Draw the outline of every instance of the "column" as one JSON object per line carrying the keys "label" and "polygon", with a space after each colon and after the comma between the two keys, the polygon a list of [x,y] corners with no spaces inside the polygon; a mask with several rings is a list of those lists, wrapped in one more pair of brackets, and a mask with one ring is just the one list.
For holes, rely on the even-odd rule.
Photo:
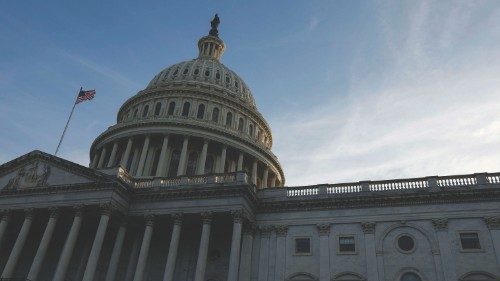
{"label": "column", "polygon": [[142,281],[144,277],[144,274],[150,246],[154,223],[154,216],[146,216],[146,224],[142,242],[141,247],[139,254],[137,265],[133,281]]}
{"label": "column", "polygon": [[105,156],[107,152],[106,146],[103,146],[101,150],[101,152],[97,167],[98,168],[103,168],[104,164]]}
{"label": "column", "polygon": [[275,280],[285,280],[285,266],[286,244],[286,238],[288,229],[288,225],[280,225],[276,227],[276,249],[275,276]]}
{"label": "column", "polygon": [[168,148],[169,136],[167,135],[165,135],[163,139],[162,145],[160,153],[158,166],[156,172],[156,176],[165,176],[166,174],[166,166],[168,162],[167,153]]}
{"label": "column", "polygon": [[267,182],[268,184],[268,177],[269,169],[267,165],[266,164],[265,170],[264,168],[262,183],[262,188],[266,188],[268,187]]}
{"label": "column", "polygon": [[500,264],[500,216],[496,216],[498,217],[485,217],[484,220],[490,232],[491,238],[492,238],[493,246],[497,260],[497,263]]}
{"label": "column", "polygon": [[123,155],[121,159],[121,161],[120,165],[124,168],[126,169],[127,168],[127,164],[130,156],[131,148],[132,150],[133,140],[131,136],[128,140],[126,148]]}
{"label": "column", "polygon": [[[142,239],[142,233],[137,233],[135,237],[134,238],[133,244],[131,248],[131,251],[127,265],[125,277],[124,281],[132,281],[135,271],[137,264],[138,256],[140,248],[140,243]],[[131,232],[135,232],[137,231],[133,231]]]}
{"label": "column", "polygon": [[4,210],[1,212],[0,231],[0,247],[3,240],[3,238],[10,220],[10,211],[8,210]]}
{"label": "column", "polygon": [[207,154],[208,146],[208,140],[204,140],[204,142],[197,169],[197,175],[201,175],[204,174],[205,167]]}
{"label": "column", "polygon": [[179,164],[177,172],[177,176],[180,176],[185,174],[186,165],[187,159],[187,152],[189,137],[187,136],[185,136],[183,142],[180,158]]}
{"label": "column", "polygon": [[174,271],[175,271],[176,261],[179,243],[182,224],[182,214],[173,214],[173,227],[167,260],[165,268],[164,276],[163,277],[163,281],[173,281]]}
{"label": "column", "polygon": [[211,213],[201,213],[203,223],[198,256],[196,267],[195,277],[194,281],[204,281],[208,250],[212,217]]}
{"label": "column", "polygon": [[116,276],[116,272],[118,267],[118,265],[122,251],[125,236],[127,229],[127,223],[126,219],[122,218],[116,237],[107,271],[105,279],[105,281],[114,281]]}
{"label": "column", "polygon": [[329,281],[331,273],[330,272],[330,265],[329,240],[330,228],[330,224],[318,224],[317,227],[319,236],[320,244],[320,266],[319,264],[320,272],[319,281]]}
{"label": "column", "polygon": [[224,173],[225,171],[225,166],[227,150],[227,147],[224,145],[222,148],[220,160],[219,169],[218,173]]}
{"label": "column", "polygon": [[81,226],[83,214],[83,207],[78,205],[75,209],[75,216],[71,227],[66,240],[60,257],[57,266],[56,271],[53,278],[53,281],[64,281],[68,266],[73,253],[74,248]]}
{"label": "column", "polygon": [[252,178],[251,176],[252,183],[256,185],[257,183],[257,171],[258,165],[256,164],[258,164],[257,160],[254,160],[252,167]]}
{"label": "column", "polygon": [[433,219],[432,222],[434,228],[438,239],[439,251],[445,262],[441,261],[441,265],[443,268],[442,276],[438,276],[438,280],[457,280],[455,264],[453,254],[451,250],[451,246],[448,237],[448,220],[445,218],[441,218],[439,219]]}
{"label": "column", "polygon": [[116,155],[118,147],[118,141],[115,141],[115,143],[113,145],[109,160],[108,161],[107,166],[108,168],[113,166],[115,162],[116,158]]}
{"label": "column", "polygon": [[95,153],[94,154],[92,161],[90,165],[90,168],[94,168],[94,170],[97,166],[99,158],[99,154],[97,152]]}
{"label": "column", "polygon": [[244,158],[243,154],[244,156],[243,152],[240,152],[238,157],[237,170],[238,171],[242,171],[243,169],[243,158],[244,160],[243,156]]}
{"label": "column", "polygon": [[365,255],[367,263],[367,276],[369,277],[368,281],[378,281],[379,279],[377,265],[377,261],[375,245],[375,223],[371,222],[362,222],[361,225],[364,233],[365,245]]}
{"label": "column", "polygon": [[254,226],[249,223],[244,225],[243,230],[242,247],[241,252],[241,256],[239,272],[239,281],[250,281],[252,256],[253,241],[254,231]]}
{"label": "column", "polygon": [[83,281],[93,281],[94,279],[96,269],[107,229],[108,224],[111,214],[111,206],[107,204],[101,205],[101,215],[99,223],[94,240],[83,277]]}
{"label": "column", "polygon": [[270,235],[269,242],[269,248],[268,269],[268,281],[272,281],[275,280],[276,262],[276,254],[277,250],[276,245],[277,247],[277,231],[280,226],[273,226],[273,230]]}
{"label": "column", "polygon": [[49,210],[50,216],[40,243],[33,262],[27,277],[31,281],[36,281],[42,265],[50,243],[57,221],[58,216],[58,212],[57,208],[50,208]]}
{"label": "column", "polygon": [[242,235],[242,223],[243,211],[235,211],[230,214],[233,216],[233,229],[231,246],[229,264],[228,277],[227,281],[238,281],[238,270],[240,258],[241,241]]}
{"label": "column", "polygon": [[147,153],[149,149],[150,136],[148,134],[145,138],[138,165],[138,170],[137,168],[136,175],[138,176],[142,176],[145,164]]}
{"label": "column", "polygon": [[15,268],[19,259],[32,224],[33,218],[33,209],[26,209],[25,212],[25,218],[22,226],[14,245],[1,276],[3,278],[12,278],[14,273]]}
{"label": "column", "polygon": [[[258,281],[267,281],[268,273],[269,250],[270,235],[272,230],[272,226],[261,226],[260,229],[261,235],[260,239],[259,264],[258,277]],[[270,280],[268,281],[272,281],[274,280]]]}
{"label": "column", "polygon": [[271,179],[270,186],[272,188],[274,188],[276,185],[276,175],[273,175]]}

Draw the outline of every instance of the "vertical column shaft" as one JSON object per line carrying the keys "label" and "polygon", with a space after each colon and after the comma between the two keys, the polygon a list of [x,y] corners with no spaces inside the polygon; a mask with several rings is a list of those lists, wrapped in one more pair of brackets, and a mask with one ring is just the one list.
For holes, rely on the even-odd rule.
{"label": "vertical column shaft", "polygon": [[442,270],[443,271],[442,276],[438,276],[438,280],[444,280],[449,281],[459,279],[456,275],[455,259],[452,252],[451,248],[451,244],[449,240],[448,227],[448,220],[444,218],[440,219],[433,219],[432,221],[436,234],[438,240],[439,250],[441,257],[443,257],[445,262],[441,262]]}
{"label": "vertical column shaft", "polygon": [[90,168],[94,168],[94,170],[97,166],[99,158],[99,155],[96,151],[93,156],[92,163],[91,161]]}
{"label": "vertical column shaft", "polygon": [[47,223],[45,230],[38,248],[34,259],[27,277],[31,281],[36,281],[42,265],[50,243],[57,221],[58,213],[56,208],[52,208],[48,211],[50,212],[50,217]]}
{"label": "vertical column shaft", "polygon": [[257,171],[258,165],[256,164],[258,164],[257,160],[254,160],[252,167],[252,178],[251,176],[252,183],[256,185],[257,183]]}
{"label": "vertical column shaft", "polygon": [[145,138],[142,149],[141,154],[139,161],[138,168],[136,174],[138,176],[142,176],[146,160],[146,158],[149,148],[150,137],[148,134]]}
{"label": "vertical column shaft", "polygon": [[31,227],[33,218],[33,212],[32,208],[25,211],[25,218],[22,226],[8,259],[1,276],[3,278],[12,278],[16,266],[19,259]]}
{"label": "vertical column shaft", "polygon": [[237,171],[242,171],[243,169],[243,161],[244,157],[243,159],[244,156],[243,152],[240,152],[239,154],[237,166]]}
{"label": "vertical column shaft", "polygon": [[168,161],[167,154],[168,147],[169,137],[168,135],[165,135],[163,139],[162,145],[159,158],[159,163],[156,172],[156,176],[165,176],[166,172],[166,166]]}
{"label": "vertical column shaft", "polygon": [[225,164],[226,160],[227,148],[226,146],[223,146],[221,152],[220,162],[219,167],[219,173],[224,173],[225,171]]}
{"label": "vertical column shaft", "polygon": [[270,186],[272,188],[274,188],[276,185],[276,175],[273,175],[271,179]]}
{"label": "vertical column shaft", "polygon": [[108,267],[107,273],[106,274],[105,281],[114,281],[115,279],[119,261],[122,251],[124,240],[127,228],[127,224],[126,220],[123,219],[122,223],[121,223],[116,236],[115,241],[113,248],[112,253]]}
{"label": "vertical column shaft", "polygon": [[197,175],[201,175],[204,174],[205,167],[207,155],[208,147],[208,140],[204,140],[204,141],[201,154],[197,169]]}
{"label": "vertical column shaft", "polygon": [[133,281],[142,281],[144,277],[145,267],[146,269],[146,264],[149,253],[150,244],[153,231],[154,221],[154,216],[148,216],[146,220],[146,224],[140,251],[137,265]]}
{"label": "vertical column shaft", "polygon": [[127,145],[123,155],[121,159],[121,163],[120,163],[122,167],[126,169],[127,168],[127,164],[130,156],[131,148],[132,150],[133,141],[132,137],[130,137],[127,142]]}
{"label": "vertical column shaft", "polygon": [[362,222],[362,228],[364,233],[365,243],[365,253],[367,264],[367,274],[370,278],[369,281],[378,281],[379,277],[377,265],[377,259],[375,245],[375,223],[369,222]]}
{"label": "vertical column shaft", "polygon": [[113,145],[109,160],[108,161],[107,166],[108,168],[113,166],[115,163],[116,157],[118,146],[118,141],[115,141],[115,143]]}
{"label": "vertical column shaft", "polygon": [[500,264],[500,216],[496,216],[492,217],[485,217],[484,220],[489,230],[493,244],[494,251],[497,259],[497,263]]}
{"label": "vertical column shaft", "polygon": [[53,278],[53,281],[61,281],[65,280],[65,276],[68,268],[69,262],[73,253],[77,238],[82,224],[83,208],[79,206],[76,209],[75,216],[67,238],[63,247],[63,249],[57,265],[56,271]]}
{"label": "vertical column shaft", "polygon": [[206,266],[208,250],[210,234],[212,215],[211,217],[211,213],[202,213],[202,219],[203,223],[201,236],[199,249],[194,281],[204,281],[205,275]]}
{"label": "vertical column shaft", "polygon": [[96,233],[92,247],[84,274],[83,281],[93,281],[94,279],[96,269],[107,229],[107,228],[111,213],[109,206],[104,206],[102,209],[102,213]]}
{"label": "vertical column shaft", "polygon": [[106,146],[103,146],[101,152],[99,160],[97,167],[98,168],[103,168],[104,164],[105,156],[107,152]]}
{"label": "vertical column shaft", "polygon": [[185,136],[183,142],[180,158],[179,164],[177,172],[177,176],[185,175],[187,158],[187,153],[189,138],[188,136]]}
{"label": "vertical column shaft", "polygon": [[268,178],[269,168],[266,166],[263,173],[262,186],[262,188],[267,188],[268,186]]}
{"label": "vertical column shaft", "polygon": [[233,229],[231,246],[229,264],[228,281],[238,281],[238,270],[240,258],[241,241],[242,235],[242,211],[237,211],[232,213],[233,217]]}
{"label": "vertical column shaft", "polygon": [[238,281],[250,281],[252,257],[253,239],[253,227],[250,225],[245,225],[243,229],[243,233],[242,244],[240,264],[239,273],[239,277]]}
{"label": "vertical column shaft", "polygon": [[[1,215],[0,226],[0,248],[1,246],[1,244],[10,220],[10,211],[6,210],[7,211],[2,211]],[[0,249],[1,251],[1,248]]]}
{"label": "vertical column shaft", "polygon": [[178,249],[179,243],[182,224],[182,214],[175,214],[173,217],[174,223],[173,221],[173,226],[171,238],[167,260],[164,274],[163,281],[173,281],[173,279],[176,263]]}
{"label": "vertical column shaft", "polygon": [[286,243],[286,239],[288,228],[289,227],[285,225],[281,225],[276,228],[276,250],[275,269],[274,280],[284,280],[285,278],[285,267]]}
{"label": "vertical column shaft", "polygon": [[317,226],[320,243],[320,272],[319,281],[329,281],[331,277],[330,268],[330,255],[329,251],[330,251],[329,243],[330,225],[328,224],[321,224]]}

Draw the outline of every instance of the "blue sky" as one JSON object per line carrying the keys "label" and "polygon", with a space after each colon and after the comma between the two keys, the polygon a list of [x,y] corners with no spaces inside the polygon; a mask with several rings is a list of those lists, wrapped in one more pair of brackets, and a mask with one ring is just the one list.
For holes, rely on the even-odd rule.
{"label": "blue sky", "polygon": [[189,1],[1,1],[0,9],[0,120],[0,164],[35,149],[53,153],[79,87],[97,89],[97,97],[92,101],[78,105],[59,156],[87,165],[89,145],[97,135],[116,122],[116,112],[124,101],[146,86],[155,74],[171,64],[196,57],[198,39],[207,33],[213,13],[218,12],[221,19],[220,35],[228,47],[221,61],[240,75],[253,91],[259,109],[270,123],[274,137],[273,150],[283,164],[288,185],[299,185],[465,173],[500,171],[500,17],[500,1]]}

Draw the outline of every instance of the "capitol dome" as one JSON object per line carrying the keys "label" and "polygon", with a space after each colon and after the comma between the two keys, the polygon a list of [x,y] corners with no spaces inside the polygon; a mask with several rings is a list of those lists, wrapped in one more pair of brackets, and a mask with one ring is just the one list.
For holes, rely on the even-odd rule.
{"label": "capitol dome", "polygon": [[238,75],[219,61],[226,47],[224,43],[219,37],[217,28],[219,21],[217,15],[211,23],[212,27],[208,35],[198,40],[199,54],[197,58],[172,65],[159,72],[149,83],[146,88],[127,100],[121,107],[117,115],[117,124],[110,127],[97,138],[92,145],[90,153],[92,168],[103,169],[120,165],[134,178],[144,180],[158,178],[174,178],[186,176],[198,176],[246,171],[257,188],[275,187],[284,185],[284,175],[278,159],[272,152],[272,135],[268,124],[258,111],[250,89]]}

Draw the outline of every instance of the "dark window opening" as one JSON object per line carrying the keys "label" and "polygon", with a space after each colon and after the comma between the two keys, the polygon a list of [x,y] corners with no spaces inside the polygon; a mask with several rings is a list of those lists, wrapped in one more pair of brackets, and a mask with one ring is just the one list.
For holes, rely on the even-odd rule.
{"label": "dark window opening", "polygon": [[212,121],[214,122],[218,122],[219,116],[219,110],[218,108],[214,108],[212,111]]}
{"label": "dark window opening", "polygon": [[481,249],[481,247],[478,235],[477,233],[460,233],[460,237],[461,245],[463,250],[468,250]]}
{"label": "dark window opening", "polygon": [[143,112],[142,117],[146,117],[148,115],[149,107],[147,104],[144,108]]}
{"label": "dark window opening", "polygon": [[159,116],[160,115],[161,107],[161,103],[157,103],[155,107],[155,116]]}
{"label": "dark window opening", "polygon": [[170,116],[174,114],[175,106],[175,102],[171,102],[169,105],[169,106],[168,110],[167,115]]}
{"label": "dark window opening", "polygon": [[355,252],[355,238],[352,236],[348,236],[344,237],[339,237],[339,252]]}
{"label": "dark window opening", "polygon": [[198,119],[202,119],[204,118],[205,110],[205,106],[204,104],[200,104],[198,107],[197,117]]}
{"label": "dark window opening", "polygon": [[232,113],[230,112],[228,112],[226,116],[226,126],[230,127],[232,124]]}
{"label": "dark window opening", "polygon": [[311,251],[310,238],[296,238],[295,241],[295,253],[298,254],[307,254],[311,253]]}
{"label": "dark window opening", "polygon": [[415,243],[412,237],[405,235],[398,237],[397,243],[399,248],[404,251],[410,251],[414,249]]}
{"label": "dark window opening", "polygon": [[189,102],[185,102],[183,106],[182,112],[182,116],[187,117],[189,114],[190,107],[190,103]]}

